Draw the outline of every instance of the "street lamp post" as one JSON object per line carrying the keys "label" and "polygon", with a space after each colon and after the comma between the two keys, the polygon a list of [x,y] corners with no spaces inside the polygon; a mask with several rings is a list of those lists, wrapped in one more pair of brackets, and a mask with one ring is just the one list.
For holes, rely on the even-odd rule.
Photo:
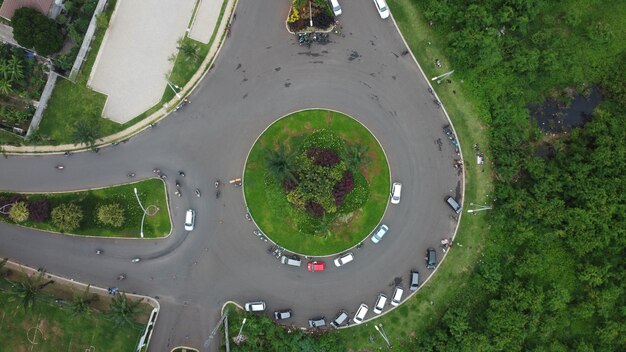
{"label": "street lamp post", "polygon": [[[166,79],[167,84],[174,92],[178,98],[182,98],[182,97],[179,93],[176,89],[180,90],[180,88],[179,86],[174,84],[168,79]],[[173,88],[176,87],[176,88],[177,89]]]}
{"label": "street lamp post", "polygon": [[447,72],[442,75],[432,78],[431,81],[437,81],[437,83],[441,83],[441,79],[445,78],[453,74],[454,70]]}
{"label": "street lamp post", "polygon": [[143,212],[143,217],[142,215],[140,234],[141,238],[144,238],[143,226],[145,217],[147,213],[146,209],[143,206],[138,196],[138,192],[136,186],[134,189],[134,193],[137,200]]}
{"label": "street lamp post", "polygon": [[393,348],[385,333],[383,329],[382,323],[377,325],[374,325],[375,328],[383,338],[385,341],[389,349]]}
{"label": "street lamp post", "polygon": [[467,210],[467,213],[474,213],[482,211],[490,210],[494,207],[493,206],[480,204],[470,203],[470,206],[476,206],[477,208]]}

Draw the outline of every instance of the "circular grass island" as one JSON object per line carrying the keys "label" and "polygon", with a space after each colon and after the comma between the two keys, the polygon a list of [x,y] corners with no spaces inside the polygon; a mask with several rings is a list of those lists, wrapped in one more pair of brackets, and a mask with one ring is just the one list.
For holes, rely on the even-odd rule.
{"label": "circular grass island", "polygon": [[290,251],[311,256],[331,255],[352,247],[360,242],[371,233],[384,214],[388,201],[390,185],[389,167],[383,149],[367,128],[354,119],[341,113],[324,110],[306,110],[289,115],[278,120],[265,130],[257,140],[249,153],[244,172],[244,196],[250,213],[262,232],[279,245]]}

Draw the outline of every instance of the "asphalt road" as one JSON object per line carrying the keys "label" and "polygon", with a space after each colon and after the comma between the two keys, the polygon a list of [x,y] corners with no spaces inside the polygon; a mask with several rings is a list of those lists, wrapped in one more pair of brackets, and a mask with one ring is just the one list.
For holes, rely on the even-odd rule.
{"label": "asphalt road", "polygon": [[[151,177],[155,166],[167,174],[174,228],[171,237],[157,240],[93,239],[43,233],[0,223],[0,255],[56,274],[103,287],[119,286],[122,290],[157,297],[162,308],[149,351],[168,351],[179,344],[200,348],[219,319],[220,308],[227,299],[239,302],[265,300],[270,315],[275,309],[292,308],[295,316],[286,323],[304,326],[310,317],[323,315],[329,320],[342,308],[353,314],[362,301],[372,307],[379,292],[390,295],[396,282],[408,289],[409,270],[418,268],[424,280],[429,273],[424,262],[425,251],[453,233],[456,225],[443,198],[460,193],[460,178],[452,165],[455,154],[441,130],[448,120],[433,103],[426,83],[409,55],[402,56],[405,47],[391,20],[381,20],[371,2],[344,2],[341,20],[345,37],[331,35],[332,43],[304,48],[283,28],[289,2],[276,0],[270,7],[266,1],[241,0],[237,7],[237,19],[215,65],[191,97],[192,103],[152,128],[115,147],[104,148],[98,153],[82,153],[69,156],[8,157],[0,159],[0,189],[20,191],[59,191],[109,185],[128,181],[126,174],[134,171],[138,178]],[[401,205],[390,205],[383,220],[391,230],[377,246],[368,240],[362,249],[354,249],[355,261],[338,269],[327,258],[327,272],[317,273],[283,265],[267,253],[267,244],[252,236],[254,226],[244,218],[245,206],[241,189],[226,184],[218,201],[213,195],[213,181],[218,178],[224,181],[241,175],[247,153],[258,135],[275,119],[302,108],[330,108],[357,118],[376,135],[387,154],[393,179],[404,184]],[[196,229],[189,234],[183,229],[184,213],[189,207],[197,210]],[[176,170],[185,170],[182,199],[172,195]],[[192,196],[195,187],[202,189],[203,198]],[[128,278],[120,283],[114,279],[122,271]],[[104,255],[95,256],[95,248],[104,248]],[[132,257],[142,257],[141,263],[131,264]],[[441,151],[435,141],[440,137],[444,143]],[[219,343],[216,338],[209,349],[216,350]],[[59,163],[66,167],[59,171],[53,167]]]}

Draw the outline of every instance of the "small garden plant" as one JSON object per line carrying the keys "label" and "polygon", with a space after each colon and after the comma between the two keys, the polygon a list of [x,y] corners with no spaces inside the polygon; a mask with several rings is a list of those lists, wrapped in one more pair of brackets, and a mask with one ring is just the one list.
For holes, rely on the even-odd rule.
{"label": "small garden plant", "polygon": [[[287,21],[289,28],[292,32],[297,32],[304,31],[308,29],[317,30],[317,29],[324,30],[330,28],[334,23],[334,15],[327,0],[292,0],[292,6]],[[313,28],[310,28],[311,20],[312,19]]]}

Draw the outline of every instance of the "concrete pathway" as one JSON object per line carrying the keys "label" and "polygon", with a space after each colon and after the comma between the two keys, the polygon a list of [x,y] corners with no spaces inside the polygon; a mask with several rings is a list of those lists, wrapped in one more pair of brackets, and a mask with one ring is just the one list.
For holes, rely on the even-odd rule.
{"label": "concrete pathway", "polygon": [[106,35],[95,63],[88,83],[91,88],[108,96],[103,115],[119,123],[125,123],[143,112],[160,101],[166,82],[166,75],[174,65],[168,58],[177,52],[177,40],[184,36],[195,4],[195,0],[153,0],[135,1],[119,0],[117,4]]}
{"label": "concrete pathway", "polygon": [[199,0],[199,4],[189,33],[190,38],[206,44],[210,41],[212,35],[218,19],[223,2],[223,0]]}
{"label": "concrete pathway", "polygon": [[14,40],[12,27],[9,26],[4,24],[0,24],[0,41],[8,43],[15,45],[17,45],[16,41]]}

